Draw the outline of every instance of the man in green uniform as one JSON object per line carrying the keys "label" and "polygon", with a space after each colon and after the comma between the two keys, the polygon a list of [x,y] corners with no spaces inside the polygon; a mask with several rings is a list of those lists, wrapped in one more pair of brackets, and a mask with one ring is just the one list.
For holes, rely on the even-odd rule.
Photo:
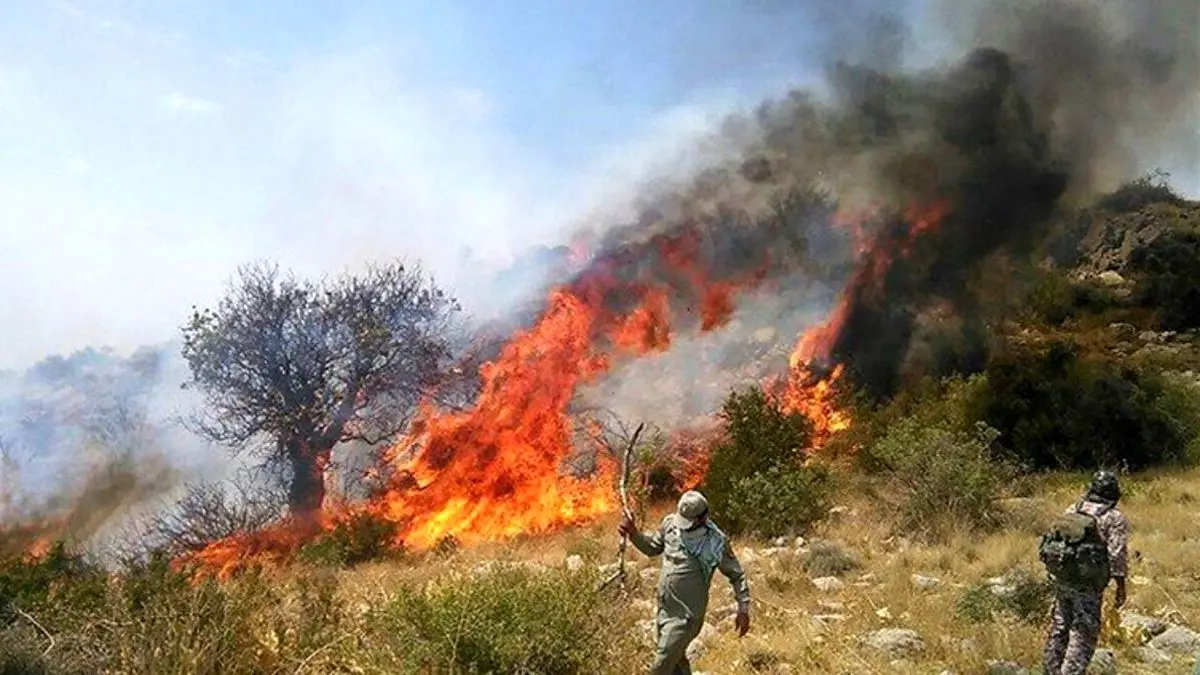
{"label": "man in green uniform", "polygon": [[728,537],[708,519],[708,502],[699,492],[689,491],[681,496],[675,513],[668,514],[662,521],[657,532],[646,534],[638,531],[630,518],[623,519],[619,529],[639,551],[648,556],[663,556],[659,586],[656,625],[658,648],[651,675],[691,675],[691,670],[686,654],[687,647],[699,634],[704,622],[712,579],[717,569],[730,580],[737,602],[736,625],[739,637],[744,636],[750,629],[749,605],[750,595],[745,572],[734,554]]}

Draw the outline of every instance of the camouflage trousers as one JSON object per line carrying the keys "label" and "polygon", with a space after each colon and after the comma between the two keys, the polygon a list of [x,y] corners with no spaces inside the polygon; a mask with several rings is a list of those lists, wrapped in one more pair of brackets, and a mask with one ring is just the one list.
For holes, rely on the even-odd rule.
{"label": "camouflage trousers", "polygon": [[1045,675],[1084,675],[1095,651],[1100,634],[1103,591],[1070,589],[1057,590],[1050,630],[1043,654],[1044,669]]}

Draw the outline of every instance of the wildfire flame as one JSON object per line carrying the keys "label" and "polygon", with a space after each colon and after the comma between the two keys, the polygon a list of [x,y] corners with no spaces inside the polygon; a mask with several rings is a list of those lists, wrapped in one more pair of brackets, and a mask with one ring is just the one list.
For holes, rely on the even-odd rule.
{"label": "wildfire flame", "polygon": [[[357,508],[398,525],[397,543],[416,550],[430,549],[449,536],[464,544],[546,532],[614,512],[618,505],[611,485],[615,467],[602,453],[588,476],[563,470],[572,454],[576,428],[570,406],[579,387],[609,372],[616,359],[665,350],[671,345],[671,317],[683,311],[698,315],[700,331],[719,329],[731,319],[737,292],[754,286],[765,277],[765,270],[738,281],[713,281],[699,263],[701,239],[693,231],[656,241],[660,259],[677,278],[675,285],[622,280],[618,262],[593,258],[587,273],[574,283],[551,292],[546,309],[535,325],[512,336],[495,360],[480,366],[481,392],[472,408],[462,411],[445,411],[428,404],[421,408],[408,436],[384,454],[392,476],[382,495]],[[858,258],[856,271],[828,319],[802,334],[792,352],[787,377],[768,385],[782,410],[805,414],[814,424],[813,444],[816,449],[852,424],[847,412],[839,408],[835,393],[846,372],[844,364],[830,362],[855,297],[879,283],[897,257],[910,255],[912,243],[947,212],[943,203],[924,209],[910,208],[906,213],[907,226],[898,240],[895,231],[868,234],[861,221],[851,214],[840,214],[834,224],[852,229]],[[218,541],[191,558],[224,577],[245,561],[282,562],[314,533],[299,527],[287,526]],[[690,453],[685,480],[690,488],[702,480],[707,464],[702,453]],[[612,309],[614,294],[625,299],[624,310]],[[687,307],[672,306],[672,297],[687,297]],[[338,519],[331,516],[315,527],[332,527]]]}

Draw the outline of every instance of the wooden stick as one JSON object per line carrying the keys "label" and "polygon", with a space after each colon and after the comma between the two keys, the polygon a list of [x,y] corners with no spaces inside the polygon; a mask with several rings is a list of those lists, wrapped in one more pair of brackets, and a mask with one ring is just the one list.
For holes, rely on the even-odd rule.
{"label": "wooden stick", "polygon": [[[634,515],[629,505],[628,494],[628,484],[632,467],[632,455],[639,437],[646,423],[642,422],[638,426],[625,449],[623,456],[621,479],[619,483],[619,494],[622,506],[622,516],[633,520]],[[620,579],[623,587],[626,576],[626,555],[628,536],[622,535],[618,552],[618,570],[601,584],[599,590],[603,590],[614,582]]]}

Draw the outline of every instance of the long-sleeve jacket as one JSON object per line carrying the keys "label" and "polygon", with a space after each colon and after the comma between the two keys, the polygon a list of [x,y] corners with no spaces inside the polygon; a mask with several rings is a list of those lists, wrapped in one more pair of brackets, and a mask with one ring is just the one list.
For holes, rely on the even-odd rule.
{"label": "long-sleeve jacket", "polygon": [[1110,569],[1110,576],[1114,578],[1125,578],[1128,571],[1128,544],[1131,527],[1128,519],[1121,511],[1107,504],[1084,500],[1067,511],[1072,512],[1078,509],[1083,512],[1096,517],[1098,530],[1108,549]]}
{"label": "long-sleeve jacket", "polygon": [[707,607],[711,581],[715,571],[719,570],[731,583],[739,611],[749,611],[750,593],[746,575],[732,548],[729,538],[714,525],[708,521],[690,530],[682,529],[674,513],[663,519],[657,532],[646,533],[637,532],[629,538],[637,549],[647,556],[663,556],[659,588],[660,610],[702,620]]}

